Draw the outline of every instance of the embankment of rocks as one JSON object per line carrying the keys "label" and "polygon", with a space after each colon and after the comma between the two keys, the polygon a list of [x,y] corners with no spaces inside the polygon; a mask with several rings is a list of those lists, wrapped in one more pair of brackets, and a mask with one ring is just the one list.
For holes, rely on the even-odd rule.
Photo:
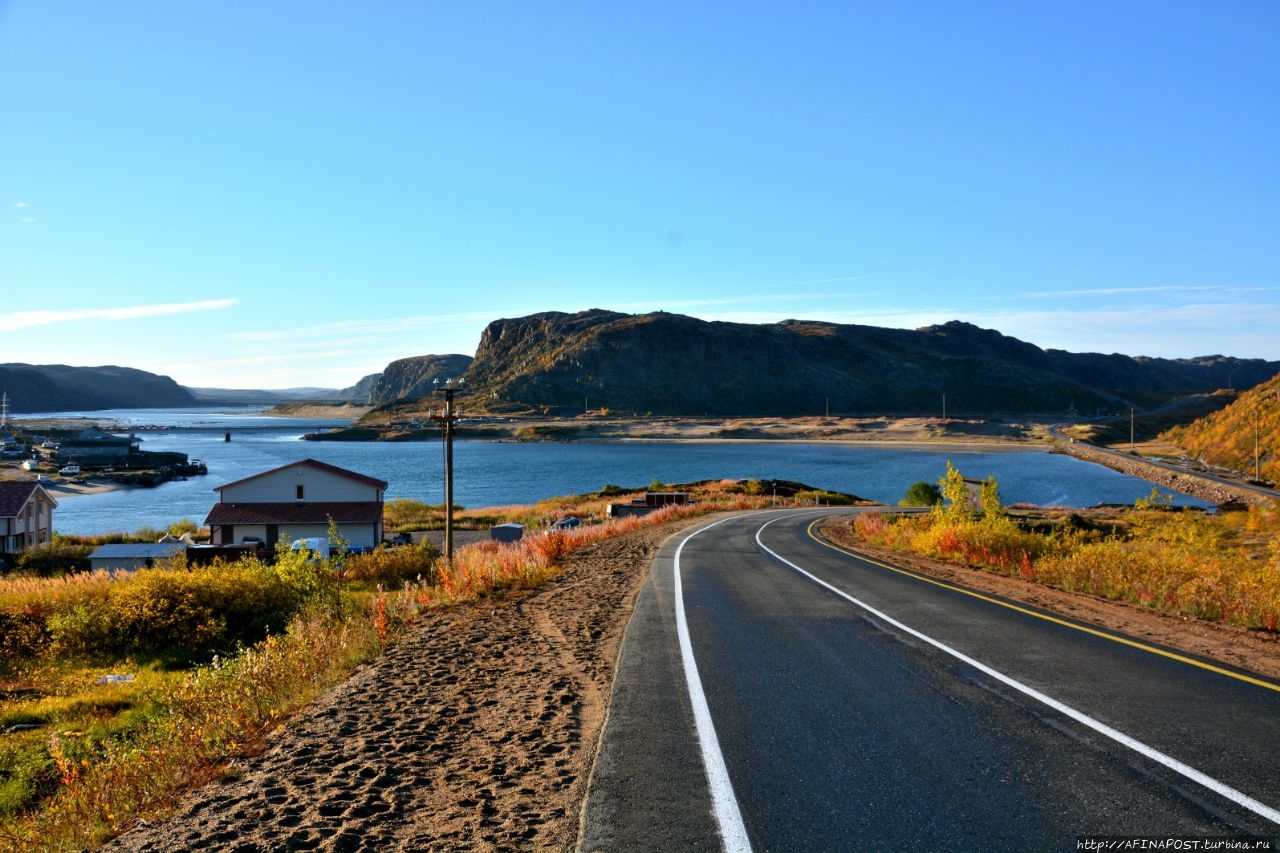
{"label": "embankment of rocks", "polygon": [[1095,446],[1079,441],[1059,444],[1059,450],[1076,458],[1102,465],[1130,476],[1146,480],[1164,488],[1174,490],[1220,506],[1232,503],[1241,503],[1269,506],[1275,503],[1275,499],[1245,488],[1232,488],[1222,482],[1199,476],[1190,471],[1177,471],[1145,460],[1140,457],[1105,451]]}

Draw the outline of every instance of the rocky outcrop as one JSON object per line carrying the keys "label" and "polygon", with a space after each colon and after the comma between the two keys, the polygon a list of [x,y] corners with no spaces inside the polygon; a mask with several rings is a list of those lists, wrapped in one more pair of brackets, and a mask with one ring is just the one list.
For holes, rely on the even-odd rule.
{"label": "rocky outcrop", "polygon": [[458,354],[444,355],[425,355],[400,359],[390,363],[372,384],[367,400],[370,405],[385,405],[399,400],[423,397],[433,393],[433,380],[438,379],[443,383],[446,379],[462,377],[472,363],[472,357]]}
{"label": "rocky outcrop", "polygon": [[371,400],[377,383],[381,379],[382,373],[374,373],[361,378],[354,386],[342,389],[336,395],[337,399],[359,403],[367,403]]}
{"label": "rocky outcrop", "polygon": [[1261,382],[1280,371],[1280,362],[1213,357],[1189,360],[1148,359],[1048,350],[959,321],[912,331],[794,320],[764,325],[711,322],[664,312],[641,315],[592,310],[572,314],[550,312],[492,322],[485,331],[467,376],[469,394],[491,409],[532,407],[569,410],[604,407],[624,412],[695,415],[911,414],[981,414],[1060,413],[1159,404],[1182,394],[1215,389],[1233,378],[1238,387]]}
{"label": "rocky outcrop", "polygon": [[11,363],[0,365],[0,389],[8,395],[10,411],[16,413],[106,409],[111,408],[151,408],[193,406],[196,402],[194,395],[169,377],[118,366],[76,367],[64,365],[35,365]]}

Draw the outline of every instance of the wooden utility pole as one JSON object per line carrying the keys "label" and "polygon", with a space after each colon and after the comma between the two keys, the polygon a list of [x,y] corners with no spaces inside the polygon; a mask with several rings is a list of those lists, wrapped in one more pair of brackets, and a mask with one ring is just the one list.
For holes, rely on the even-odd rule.
{"label": "wooden utility pole", "polygon": [[463,380],[447,380],[441,386],[438,379],[433,381],[437,387],[437,391],[445,396],[445,407],[443,415],[431,417],[441,422],[445,449],[444,479],[445,483],[445,531],[444,554],[447,564],[452,565],[453,549],[453,448],[454,426],[458,416],[453,406],[455,393],[461,390]]}

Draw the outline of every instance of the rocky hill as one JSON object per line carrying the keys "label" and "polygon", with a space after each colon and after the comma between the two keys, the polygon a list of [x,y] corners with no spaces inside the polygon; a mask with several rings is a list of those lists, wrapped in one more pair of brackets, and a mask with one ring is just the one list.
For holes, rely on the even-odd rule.
{"label": "rocky hill", "polygon": [[341,400],[364,404],[371,400],[375,388],[382,375],[381,373],[374,373],[363,377],[353,386],[342,389],[337,393],[336,397]]}
{"label": "rocky hill", "polygon": [[391,362],[372,383],[367,398],[369,405],[382,405],[392,403],[398,400],[422,397],[434,393],[433,380],[438,379],[442,382],[447,379],[462,377],[473,362],[472,356],[454,354],[444,355],[427,355],[404,358]]}
{"label": "rocky hill", "polygon": [[886,413],[939,415],[956,414],[1097,412],[1135,405],[1142,408],[1160,405],[1179,396],[1227,386],[1248,387],[1280,373],[1280,363],[1217,356],[1176,360],[1044,350],[1000,333],[959,322],[911,330],[791,320],[765,325],[713,322],[662,312],[640,315],[594,310],[571,314],[551,312],[495,321],[486,328],[466,377],[471,404],[495,410],[607,408],[622,412],[695,415],[773,415]]}
{"label": "rocky hill", "polygon": [[20,413],[123,408],[190,407],[195,404],[195,395],[169,378],[135,369],[115,366],[82,367],[10,363],[0,365],[0,390],[8,394],[10,412]]}
{"label": "rocky hill", "polygon": [[1167,430],[1160,437],[1182,448],[1187,454],[1208,464],[1239,471],[1252,478],[1271,483],[1280,483],[1280,388],[1280,374],[1267,381],[1243,392],[1231,403],[1221,410],[1199,419],[1188,425]]}

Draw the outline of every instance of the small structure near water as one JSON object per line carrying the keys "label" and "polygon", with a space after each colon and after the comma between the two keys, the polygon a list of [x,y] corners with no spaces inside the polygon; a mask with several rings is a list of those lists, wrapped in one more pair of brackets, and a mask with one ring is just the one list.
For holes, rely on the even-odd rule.
{"label": "small structure near water", "polygon": [[140,449],[141,439],[131,432],[128,436],[112,434],[91,426],[74,437],[65,439],[56,447],[55,458],[65,473],[85,473],[99,471],[113,475],[113,479],[128,485],[155,486],[174,478],[206,474],[208,468],[199,460],[190,460],[186,453],[165,451],[145,451]]}
{"label": "small structure near water", "polygon": [[629,503],[609,503],[607,509],[607,516],[612,517],[639,516],[648,514],[666,506],[677,505],[685,505],[690,503],[688,492],[671,491],[673,492],[646,492],[642,498],[638,498]]}
{"label": "small structure near water", "polygon": [[490,540],[505,543],[511,543],[520,541],[523,537],[524,531],[524,525],[517,523],[507,523],[491,526],[490,531]]}
{"label": "small structure near water", "polygon": [[89,556],[91,570],[133,570],[151,567],[159,562],[187,552],[187,543],[179,540],[165,543],[124,543],[100,545]]}

